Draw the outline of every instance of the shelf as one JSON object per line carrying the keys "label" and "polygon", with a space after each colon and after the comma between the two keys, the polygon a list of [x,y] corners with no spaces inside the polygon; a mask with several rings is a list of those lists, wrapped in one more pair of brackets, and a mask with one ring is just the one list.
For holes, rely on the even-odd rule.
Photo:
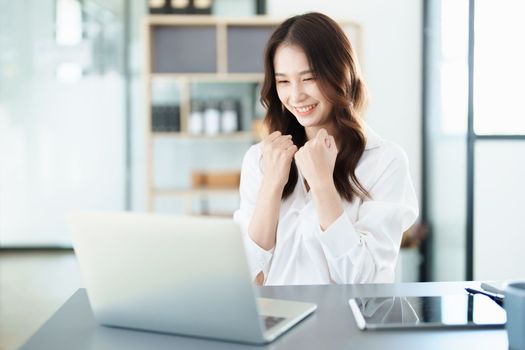
{"label": "shelf", "polygon": [[195,196],[218,195],[239,195],[239,190],[236,186],[235,188],[229,187],[226,188],[213,188],[191,189],[154,189],[153,194],[157,196],[166,196],[170,197],[183,196],[192,196],[197,197]]}
{"label": "shelf", "polygon": [[226,25],[230,26],[232,25],[249,26],[272,25],[276,26],[284,20],[284,18],[279,18],[264,16],[235,17],[229,17],[202,15],[171,15],[160,14],[156,15],[150,15],[145,18],[146,23],[153,25],[161,25],[174,26],[179,25],[183,26],[208,25]]}
{"label": "shelf", "polygon": [[187,79],[196,82],[251,82],[258,83],[263,81],[264,77],[264,73],[153,73],[149,75],[150,80],[156,79],[177,80],[181,79],[182,80]]}
{"label": "shelf", "polygon": [[227,133],[214,135],[194,134],[190,134],[186,132],[152,132],[153,139],[168,138],[182,139],[203,140],[226,140],[230,139],[241,140],[256,140],[257,136],[251,132],[245,132]]}

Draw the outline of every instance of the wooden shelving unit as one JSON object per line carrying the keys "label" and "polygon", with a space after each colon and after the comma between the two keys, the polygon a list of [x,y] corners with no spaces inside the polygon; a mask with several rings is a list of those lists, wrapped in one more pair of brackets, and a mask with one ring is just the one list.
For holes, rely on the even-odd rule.
{"label": "wooden shelving unit", "polygon": [[[237,188],[204,189],[180,188],[159,189],[154,182],[154,154],[156,141],[168,139],[193,142],[239,140],[255,141],[256,137],[250,125],[245,125],[237,132],[220,134],[211,136],[190,134],[187,130],[192,99],[192,88],[197,84],[230,84],[243,83],[260,84],[263,80],[263,53],[266,42],[274,28],[283,20],[264,16],[257,16],[246,18],[229,18],[209,16],[162,15],[149,15],[144,20],[145,55],[144,59],[146,120],[145,127],[145,135],[146,201],[147,211],[155,211],[155,200],[159,197],[179,197],[189,199],[200,196],[235,195]],[[175,82],[178,88],[178,103],[180,122],[180,131],[152,131],[152,108],[154,98],[152,88],[154,82]],[[344,21],[343,26],[359,37],[359,24]],[[258,117],[253,110],[250,120]],[[187,203],[186,210],[192,206]]]}
{"label": "wooden shelving unit", "polygon": [[[208,141],[217,142],[242,140],[251,141],[256,139],[250,125],[245,125],[237,132],[213,135],[196,135],[189,132],[188,123],[192,98],[192,86],[201,83],[261,83],[263,79],[262,54],[267,39],[280,20],[265,17],[235,18],[222,18],[206,16],[151,15],[144,19],[145,54],[146,138],[146,188],[147,207],[148,211],[155,211],[155,198],[178,197],[190,202],[193,198],[215,196],[236,196],[238,188],[158,188],[154,182],[154,161],[155,141],[169,139],[200,143]],[[179,96],[180,132],[152,132],[152,85],[154,81],[176,82]],[[236,54],[242,57],[246,56],[249,64],[235,65],[241,57],[232,57]],[[235,52],[246,40],[251,46],[245,51]],[[192,206],[187,204],[186,211]],[[188,55],[188,50],[194,51]]]}
{"label": "wooden shelving unit", "polygon": [[228,188],[221,188],[199,189],[181,189],[159,190],[155,190],[155,195],[160,196],[191,196],[214,195],[236,195],[239,189],[235,188],[232,188],[226,187]]}
{"label": "wooden shelving unit", "polygon": [[254,139],[255,135],[251,132],[245,131],[247,132],[240,131],[240,132],[220,134],[212,136],[204,135],[198,135],[192,134],[185,132],[154,132],[151,137],[154,139],[167,138],[184,139],[201,140],[205,139],[206,140],[214,140],[237,139]]}

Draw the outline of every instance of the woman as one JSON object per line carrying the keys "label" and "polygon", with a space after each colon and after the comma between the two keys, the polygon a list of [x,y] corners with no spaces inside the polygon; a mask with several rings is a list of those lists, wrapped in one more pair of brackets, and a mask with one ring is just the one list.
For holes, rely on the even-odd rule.
{"label": "woman", "polygon": [[366,101],[365,89],[355,54],[349,41],[342,29],[327,16],[316,12],[289,18],[278,27],[268,41],[265,54],[265,77],[261,93],[261,101],[267,109],[265,122],[271,132],[263,141],[248,150],[243,161],[240,187],[241,205],[233,216],[243,230],[246,249],[253,277],[257,283],[271,285],[394,282],[394,272],[403,232],[413,224],[418,214],[418,205],[409,174],[406,154],[397,146],[381,138],[361,121],[361,117]]}

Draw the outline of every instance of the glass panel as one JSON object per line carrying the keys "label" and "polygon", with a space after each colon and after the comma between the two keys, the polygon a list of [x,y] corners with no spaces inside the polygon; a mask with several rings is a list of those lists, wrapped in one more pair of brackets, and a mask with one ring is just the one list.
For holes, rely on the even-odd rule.
{"label": "glass panel", "polygon": [[444,61],[441,66],[441,121],[440,125],[442,133],[446,135],[465,135],[467,130],[468,102],[468,66],[464,55],[462,60],[455,60],[451,62]]}
{"label": "glass panel", "polygon": [[432,160],[429,175],[428,205],[433,245],[433,279],[437,281],[458,280],[465,280],[466,214],[466,139],[446,139],[434,142],[430,152]]}
{"label": "glass panel", "polygon": [[144,50],[143,19],[146,14],[147,8],[144,2],[140,1],[127,1],[129,8],[129,41],[128,45],[129,81],[128,79],[130,98],[129,103],[130,135],[129,139],[130,147],[129,151],[131,155],[131,169],[129,169],[131,176],[131,191],[130,196],[132,201],[131,206],[133,210],[138,211],[146,210],[146,187],[145,152],[146,146],[145,136],[146,122],[145,109],[146,111],[144,89],[145,85],[144,68]]}
{"label": "glass panel", "polygon": [[123,1],[82,1],[82,23],[67,22],[60,25],[84,28],[82,40],[78,42],[78,35],[64,38],[56,36],[58,3],[74,10],[79,2],[72,0],[32,0],[2,2],[0,14],[0,165],[0,245],[71,245],[67,221],[69,212],[77,209],[122,210],[124,206],[125,127],[123,108],[124,79],[121,74],[122,46]]}
{"label": "glass panel", "polygon": [[468,1],[443,0],[441,3],[441,25],[440,29],[441,37],[441,65],[440,69],[441,73],[441,118],[440,128],[444,134],[465,134],[467,129],[467,125],[468,79]]}
{"label": "glass panel", "polygon": [[525,256],[523,252],[525,245],[525,223],[523,219],[525,191],[524,181],[525,177],[525,162],[516,160],[517,155],[525,155],[525,141],[477,141],[475,151],[475,161],[474,228],[474,280],[492,280],[521,279],[525,278]]}
{"label": "glass panel", "polygon": [[466,149],[468,82],[468,1],[443,0],[430,2],[431,10],[429,61],[427,68],[427,104],[426,117],[427,123],[426,135],[427,149],[427,220],[430,226],[430,240],[432,248],[431,264],[432,268],[430,272],[433,280],[463,280],[465,276],[466,173]]}
{"label": "glass panel", "polygon": [[525,107],[523,103],[525,75],[525,47],[522,34],[525,33],[525,22],[523,18],[525,14],[525,2],[512,0],[486,0],[476,2],[475,12],[475,52],[474,75],[474,129],[477,134],[525,134]]}

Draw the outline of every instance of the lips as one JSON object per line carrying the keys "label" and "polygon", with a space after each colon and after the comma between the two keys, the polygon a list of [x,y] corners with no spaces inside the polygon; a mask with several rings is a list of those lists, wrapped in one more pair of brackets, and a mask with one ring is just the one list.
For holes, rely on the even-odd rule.
{"label": "lips", "polygon": [[294,107],[295,111],[302,115],[306,115],[313,111],[316,108],[318,104],[313,104],[309,105],[297,107]]}

